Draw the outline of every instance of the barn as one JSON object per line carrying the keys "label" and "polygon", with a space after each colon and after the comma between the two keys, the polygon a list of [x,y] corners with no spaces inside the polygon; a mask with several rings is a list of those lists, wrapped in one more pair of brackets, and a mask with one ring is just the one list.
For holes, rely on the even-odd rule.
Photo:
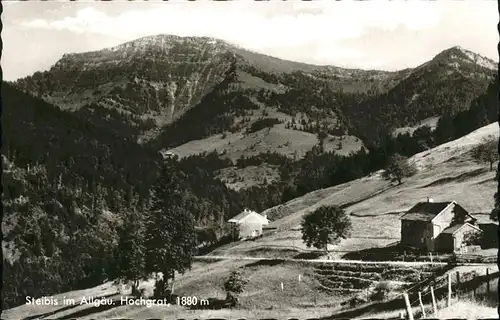
{"label": "barn", "polygon": [[436,242],[436,250],[443,252],[449,252],[458,251],[469,244],[465,241],[468,235],[475,234],[480,234],[482,233],[481,229],[469,223],[465,223],[463,224],[458,224],[451,226],[447,228],[437,237]]}
{"label": "barn", "polygon": [[465,234],[479,232],[481,231],[476,224],[477,219],[473,217],[470,213],[455,201],[435,202],[430,197],[426,201],[417,203],[400,218],[401,222],[401,238],[400,245],[403,247],[408,247],[428,251],[437,251],[452,252],[462,247]]}
{"label": "barn", "polygon": [[498,221],[492,220],[490,216],[486,217],[484,214],[480,215],[478,213],[478,227],[483,231],[482,244],[482,248],[486,249],[493,248],[498,248],[499,233],[499,225]]}
{"label": "barn", "polygon": [[255,238],[262,235],[263,226],[269,225],[269,222],[266,215],[262,215],[256,212],[251,210],[245,209],[243,212],[232,218],[227,221],[232,225],[232,230],[234,239],[242,239],[242,240]]}

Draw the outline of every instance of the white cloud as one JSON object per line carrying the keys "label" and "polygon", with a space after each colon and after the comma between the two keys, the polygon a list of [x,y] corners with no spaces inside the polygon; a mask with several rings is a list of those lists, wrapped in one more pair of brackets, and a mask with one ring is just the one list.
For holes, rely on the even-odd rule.
{"label": "white cloud", "polygon": [[[13,66],[11,71],[4,69],[14,78],[40,68],[41,57],[28,61],[17,54],[25,48],[31,48],[35,43],[42,47],[46,38],[60,39],[57,52],[78,52],[96,50],[153,34],[170,34],[182,36],[209,36],[222,39],[248,49],[285,59],[317,64],[326,64],[357,68],[380,68],[391,70],[413,67],[431,58],[441,50],[457,45],[498,60],[496,49],[498,41],[496,26],[498,22],[497,4],[492,1],[392,1],[382,0],[360,1],[281,1],[257,2],[250,0],[215,2],[206,0],[190,2],[101,2],[41,3],[27,1],[20,5],[13,6],[3,14],[4,26],[3,35],[15,40],[15,47],[9,48],[7,42],[2,59]],[[53,51],[44,50],[44,69],[61,57]]]}

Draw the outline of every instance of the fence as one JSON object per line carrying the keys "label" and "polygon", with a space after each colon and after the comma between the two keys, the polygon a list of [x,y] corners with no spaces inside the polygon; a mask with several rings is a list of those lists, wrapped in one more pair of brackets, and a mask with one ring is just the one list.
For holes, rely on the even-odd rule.
{"label": "fence", "polygon": [[374,250],[374,252],[366,253],[368,252],[351,252],[346,254],[345,258],[369,261],[392,261],[415,262],[437,262],[441,263],[445,262],[462,263],[497,263],[497,255],[464,254],[459,253],[441,254],[432,254],[434,253],[421,254],[410,252],[378,252]]}
{"label": "fence", "polygon": [[[492,282],[496,281],[498,283],[499,272],[491,273],[487,267],[484,275],[480,276],[474,271],[461,274],[457,271],[454,275],[449,272],[446,277],[434,279],[428,283],[419,284],[419,286],[409,290],[403,294],[403,298],[405,306],[405,311],[401,312],[400,318],[405,319],[414,320],[416,317],[425,318],[429,316],[436,319],[439,315],[438,305],[440,300],[445,299],[447,307],[451,306],[453,301],[456,301],[466,296],[476,297],[482,287],[485,293],[489,295],[493,290]],[[414,313],[414,309],[419,310]]]}

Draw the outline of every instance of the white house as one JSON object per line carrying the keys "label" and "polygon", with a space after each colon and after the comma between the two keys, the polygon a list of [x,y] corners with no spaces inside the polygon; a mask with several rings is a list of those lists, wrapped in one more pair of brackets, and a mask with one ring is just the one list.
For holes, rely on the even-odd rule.
{"label": "white house", "polygon": [[249,239],[257,237],[262,235],[263,226],[268,225],[269,221],[266,215],[262,215],[256,212],[251,210],[245,209],[243,212],[228,220],[229,223],[233,225],[233,235],[235,239]]}

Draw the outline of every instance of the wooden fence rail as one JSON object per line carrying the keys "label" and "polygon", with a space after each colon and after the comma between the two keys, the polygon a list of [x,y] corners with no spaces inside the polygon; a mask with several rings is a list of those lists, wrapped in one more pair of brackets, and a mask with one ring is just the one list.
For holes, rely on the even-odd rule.
{"label": "wooden fence rail", "polygon": [[[488,268],[486,270],[486,275],[478,276],[473,276],[470,280],[463,282],[459,272],[456,273],[456,280],[454,284],[452,278],[452,274],[449,272],[445,283],[435,281],[427,282],[425,286],[420,286],[416,295],[418,295],[418,299],[413,302],[409,302],[415,298],[415,294],[410,295],[406,292],[403,296],[403,301],[405,301],[405,308],[408,319],[412,320],[414,316],[412,307],[414,304],[419,306],[421,310],[421,315],[424,319],[426,315],[424,304],[432,304],[433,313],[436,318],[438,316],[437,301],[446,298],[446,306],[450,307],[452,304],[452,295],[454,294],[457,299],[470,292],[476,297],[476,290],[481,286],[486,285],[486,293],[491,294],[491,287],[490,282],[494,279],[500,277],[500,272],[490,273]],[[424,287],[428,285],[428,289]]]}

